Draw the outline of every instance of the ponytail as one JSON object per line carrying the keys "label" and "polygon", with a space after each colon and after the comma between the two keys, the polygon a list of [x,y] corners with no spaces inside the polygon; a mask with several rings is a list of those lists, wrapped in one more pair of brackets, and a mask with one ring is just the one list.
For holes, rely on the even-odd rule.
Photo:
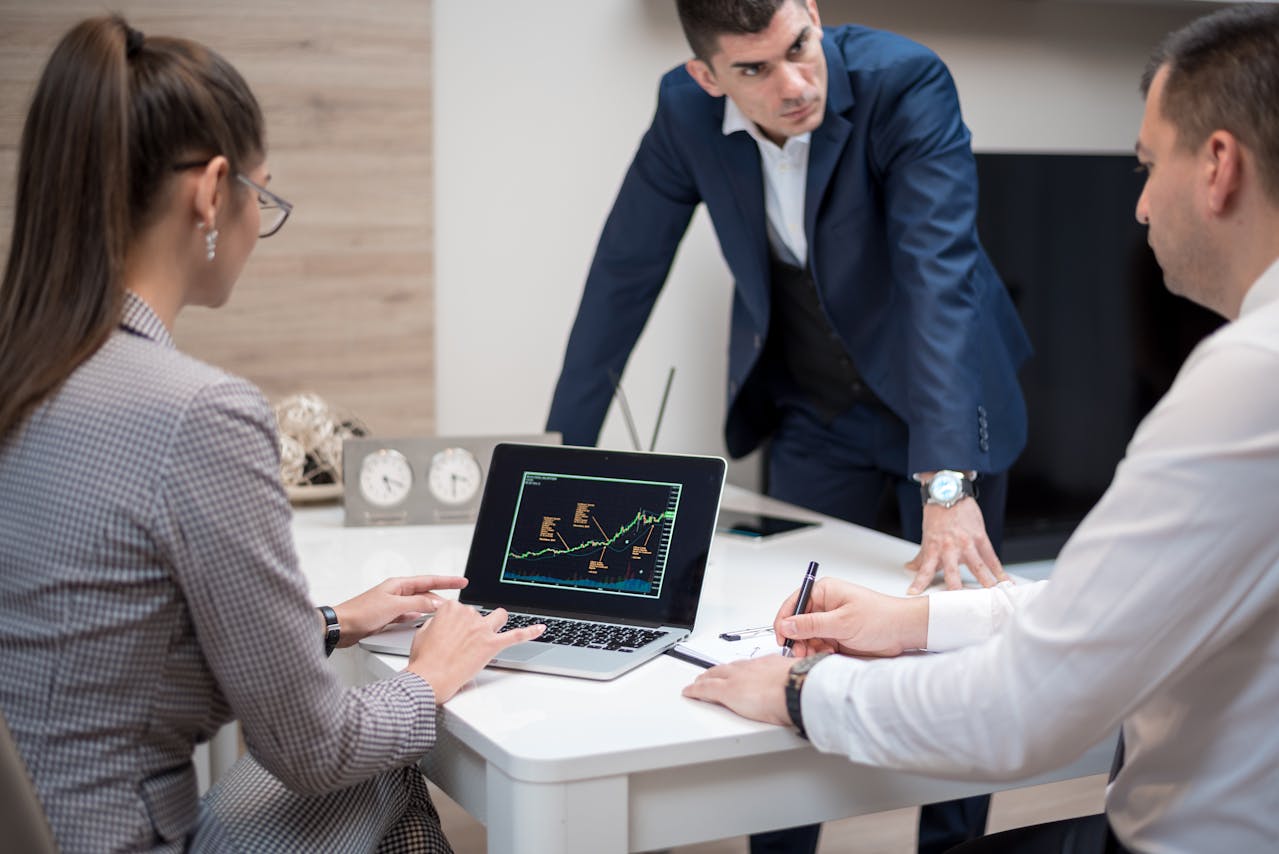
{"label": "ponytail", "polygon": [[0,443],[106,341],[120,320],[123,301],[123,267],[129,243],[147,221],[170,168],[182,156],[223,154],[237,170],[265,148],[260,108],[240,75],[218,55],[186,39],[145,38],[117,15],[85,20],[66,33],[49,59],[33,96],[20,144],[12,240],[0,291]]}

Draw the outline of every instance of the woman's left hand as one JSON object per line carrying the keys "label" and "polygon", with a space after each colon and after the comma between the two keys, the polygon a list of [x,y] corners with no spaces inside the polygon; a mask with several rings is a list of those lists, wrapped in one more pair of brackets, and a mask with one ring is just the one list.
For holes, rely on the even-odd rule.
{"label": "woman's left hand", "polygon": [[338,647],[347,647],[393,623],[412,622],[421,619],[424,614],[434,613],[442,598],[434,594],[433,590],[460,589],[466,586],[468,580],[459,576],[414,576],[387,579],[365,592],[334,607],[337,614],[341,633]]}

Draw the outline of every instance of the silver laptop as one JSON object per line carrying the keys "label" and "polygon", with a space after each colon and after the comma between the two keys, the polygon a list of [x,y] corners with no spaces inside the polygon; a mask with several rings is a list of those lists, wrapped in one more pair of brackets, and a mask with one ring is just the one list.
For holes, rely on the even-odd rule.
{"label": "silver laptop", "polygon": [[[611,679],[652,658],[688,636],[693,627],[724,480],[725,464],[721,458],[504,443],[495,446],[465,572],[470,584],[460,593],[461,602],[486,610],[502,606],[510,612],[508,627],[543,621],[549,630],[537,640],[512,646],[495,657],[492,666],[596,679]],[[374,651],[407,654],[414,631],[401,627],[366,638],[361,645]]]}

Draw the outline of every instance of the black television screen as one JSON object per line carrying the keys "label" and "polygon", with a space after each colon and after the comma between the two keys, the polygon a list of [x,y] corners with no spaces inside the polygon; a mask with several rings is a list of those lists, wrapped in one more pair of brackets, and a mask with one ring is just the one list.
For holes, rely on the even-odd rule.
{"label": "black television screen", "polygon": [[978,153],[979,191],[978,231],[982,242],[1008,288],[1035,348],[1020,374],[1029,416],[1028,443],[1010,473],[1003,560],[1013,562],[1052,558],[1107,487],[1137,424],[1166,390],[1195,343],[1222,323],[1218,316],[1168,292],[1134,211],[1144,178],[1131,154],[1115,155]]}

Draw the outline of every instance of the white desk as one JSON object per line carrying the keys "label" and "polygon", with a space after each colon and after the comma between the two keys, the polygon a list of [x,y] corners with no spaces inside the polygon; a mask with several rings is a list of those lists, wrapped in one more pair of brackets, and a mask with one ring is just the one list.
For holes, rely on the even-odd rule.
{"label": "white desk", "polygon": [[[990,784],[946,781],[855,765],[840,757],[821,755],[789,729],[750,722],[719,707],[685,699],[679,691],[701,671],[693,665],[663,655],[614,681],[602,683],[489,668],[449,702],[442,712],[438,743],[422,763],[428,777],[486,826],[489,852],[585,854],[647,850],[939,801],[989,791]],[[821,527],[757,542],[733,536],[718,536],[711,552],[696,633],[767,624],[784,597],[797,586],[808,560],[820,560],[822,575],[846,577],[885,592],[902,594],[911,577],[901,566],[916,550],[910,543],[827,518]],[[293,523],[299,552],[316,601],[340,601],[390,576],[416,573],[462,574],[469,546],[470,526],[344,529],[341,508],[299,510]],[[1112,743],[1097,746],[1070,766],[1004,788],[1054,781],[1104,772],[1114,749]],[[735,509],[781,509],[791,515],[823,518],[729,487],[724,504]],[[403,668],[404,658],[350,650],[369,678],[381,678]]]}

